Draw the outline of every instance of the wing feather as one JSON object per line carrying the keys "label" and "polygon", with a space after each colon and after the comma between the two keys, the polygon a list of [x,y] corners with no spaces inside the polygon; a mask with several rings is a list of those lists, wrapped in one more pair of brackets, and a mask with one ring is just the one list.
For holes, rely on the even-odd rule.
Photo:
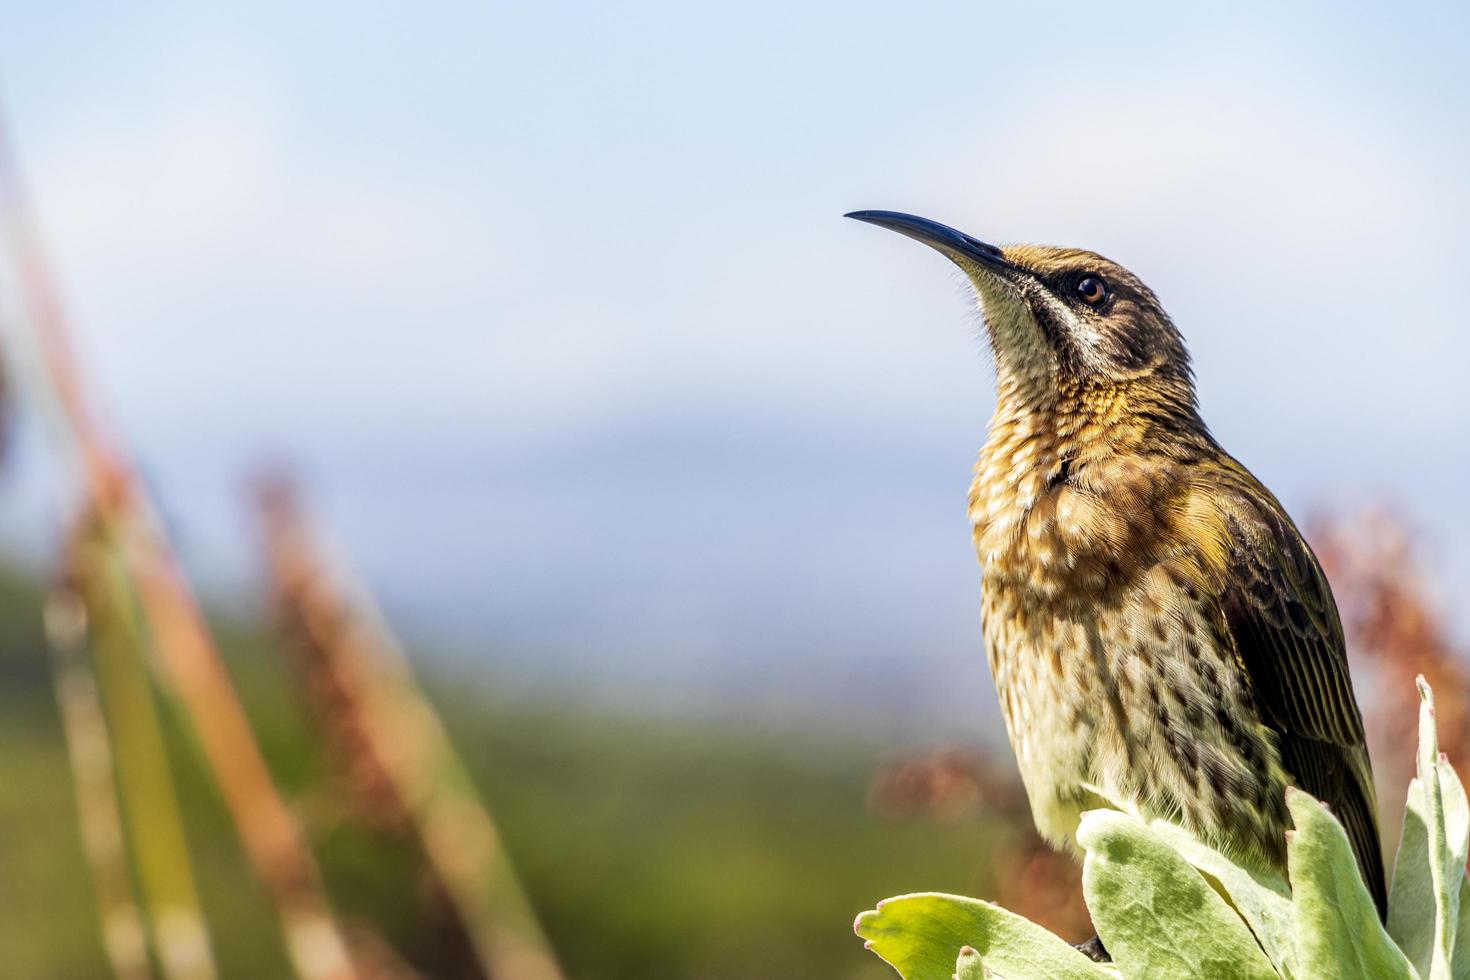
{"label": "wing feather", "polygon": [[1367,884],[1382,916],[1386,910],[1386,879],[1377,822],[1376,800],[1361,716],[1352,689],[1341,622],[1326,578],[1305,540],[1269,493],[1251,478],[1226,523],[1230,541],[1228,565],[1220,598],[1221,611],[1263,721],[1277,733],[1282,765],[1290,781],[1328,805],[1346,829]]}

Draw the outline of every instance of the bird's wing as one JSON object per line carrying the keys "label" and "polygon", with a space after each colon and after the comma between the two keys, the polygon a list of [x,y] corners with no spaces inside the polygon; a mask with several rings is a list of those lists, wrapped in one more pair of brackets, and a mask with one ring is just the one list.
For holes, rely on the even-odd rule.
{"label": "bird's wing", "polygon": [[1309,546],[1271,494],[1251,478],[1239,506],[1225,519],[1228,533],[1227,569],[1219,603],[1225,626],[1249,681],[1262,720],[1277,732],[1282,765],[1292,783],[1326,803],[1347,831],[1361,869],[1382,916],[1386,909],[1386,883],[1377,822],[1376,800],[1361,716],[1352,690],[1341,623],[1327,580]]}

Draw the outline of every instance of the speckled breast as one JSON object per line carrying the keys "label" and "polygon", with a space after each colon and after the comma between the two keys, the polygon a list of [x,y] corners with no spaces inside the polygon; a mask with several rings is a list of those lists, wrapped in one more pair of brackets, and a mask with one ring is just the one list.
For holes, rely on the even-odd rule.
{"label": "speckled breast", "polygon": [[1271,802],[1280,799],[1284,781],[1268,731],[1258,720],[1192,553],[1175,545],[1168,519],[1179,474],[1102,456],[1088,461],[1084,473],[1062,463],[1080,451],[1055,435],[999,432],[981,458],[971,496],[971,520],[983,570],[982,603],[985,642],[1000,704],[1039,831],[1057,846],[1071,846],[1079,814],[1102,797],[1177,820],[1231,850],[1261,852],[1274,859],[1280,827]]}

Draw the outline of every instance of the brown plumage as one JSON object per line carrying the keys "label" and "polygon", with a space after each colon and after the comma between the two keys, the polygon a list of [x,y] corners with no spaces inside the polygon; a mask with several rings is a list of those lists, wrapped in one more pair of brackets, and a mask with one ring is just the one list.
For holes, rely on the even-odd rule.
{"label": "brown plumage", "polygon": [[1055,846],[1072,846],[1079,813],[1108,799],[1177,821],[1229,852],[1285,868],[1286,785],[1298,786],[1327,803],[1346,829],[1380,915],[1387,905],[1371,769],[1332,594],[1314,555],[1276,498],[1216,443],[1199,417],[1187,351],[1152,292],[1127,270],[1091,252],[1031,246],[997,248],[925,219],[888,212],[859,212],[852,216],[902,232],[936,248],[958,264],[977,289],[995,359],[999,399],[970,493],[970,514],[982,575],[984,629],[991,670],[1038,828]]}

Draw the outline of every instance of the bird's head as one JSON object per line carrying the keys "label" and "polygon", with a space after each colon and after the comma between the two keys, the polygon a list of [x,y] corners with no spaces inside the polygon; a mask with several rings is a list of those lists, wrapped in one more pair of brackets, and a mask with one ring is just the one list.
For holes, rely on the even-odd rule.
{"label": "bird's head", "polygon": [[1002,381],[1055,388],[1092,389],[1141,384],[1172,393],[1184,407],[1193,408],[1194,394],[1188,355],[1179,333],[1151,290],[1129,271],[1101,256],[1085,250],[1028,245],[994,246],[932,220],[896,212],[857,211],[846,216],[893,230],[935,248],[958,265],[975,287]]}

